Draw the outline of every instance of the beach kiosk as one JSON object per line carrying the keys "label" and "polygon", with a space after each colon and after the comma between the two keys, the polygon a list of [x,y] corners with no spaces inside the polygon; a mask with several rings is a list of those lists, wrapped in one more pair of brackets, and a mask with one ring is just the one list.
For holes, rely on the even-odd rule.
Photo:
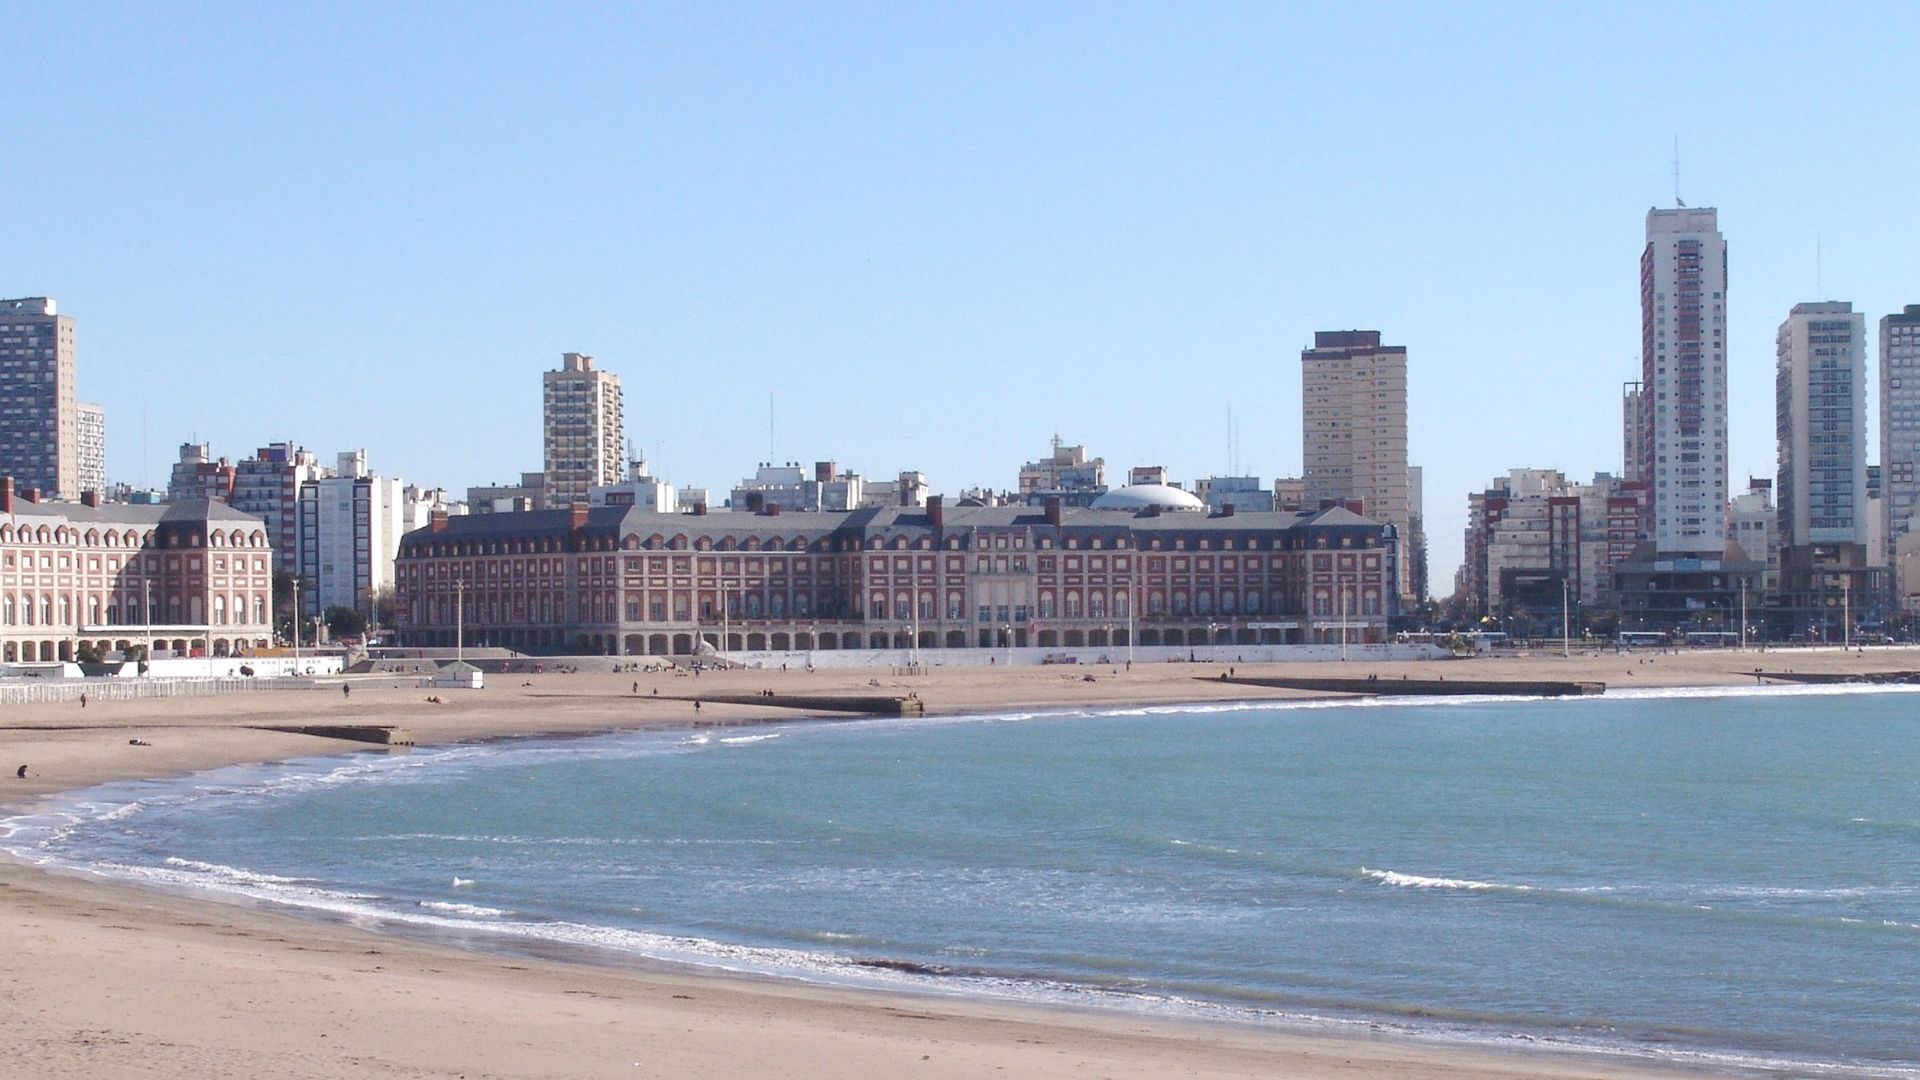
{"label": "beach kiosk", "polygon": [[438,688],[482,689],[484,684],[483,671],[477,667],[462,660],[455,660],[440,667],[434,676],[433,685]]}

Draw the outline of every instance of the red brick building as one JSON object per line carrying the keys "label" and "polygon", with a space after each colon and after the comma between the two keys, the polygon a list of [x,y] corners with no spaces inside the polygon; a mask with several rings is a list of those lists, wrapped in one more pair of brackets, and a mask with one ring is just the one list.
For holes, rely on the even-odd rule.
{"label": "red brick building", "polygon": [[624,655],[686,655],[703,641],[729,651],[877,648],[1092,647],[1136,645],[1275,644],[1340,641],[1382,641],[1394,606],[1393,532],[1347,511],[1239,513],[1143,506],[1125,509],[947,506],[936,496],[923,508],[882,508],[843,513],[663,514],[611,507],[440,518],[402,538],[397,565],[397,622],[401,645],[452,645],[457,620],[469,645]]}

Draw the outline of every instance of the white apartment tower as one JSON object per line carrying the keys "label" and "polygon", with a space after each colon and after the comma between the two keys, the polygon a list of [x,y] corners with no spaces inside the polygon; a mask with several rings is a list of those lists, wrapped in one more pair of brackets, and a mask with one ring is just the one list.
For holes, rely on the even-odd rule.
{"label": "white apartment tower", "polygon": [[1879,323],[1879,458],[1882,468],[1881,502],[1885,551],[1880,554],[1887,565],[1893,565],[1895,549],[1901,537],[1908,533],[1910,519],[1920,508],[1920,479],[1916,479],[1916,464],[1920,464],[1920,304],[1906,305],[1901,313],[1884,316]]}
{"label": "white apartment tower", "polygon": [[1776,495],[1780,545],[1793,547],[1815,544],[1866,544],[1868,538],[1865,422],[1866,372],[1864,314],[1854,313],[1850,302],[1797,303],[1776,334],[1776,425],[1778,456]]}
{"label": "white apartment tower", "polygon": [[81,492],[105,492],[107,488],[106,449],[106,420],[104,406],[80,401],[76,406],[76,438],[77,482]]}
{"label": "white apartment tower", "polygon": [[1649,536],[1662,556],[1719,558],[1724,552],[1727,490],[1727,424],[1726,329],[1727,253],[1714,208],[1650,209],[1646,219],[1646,244],[1641,261],[1643,332],[1640,464],[1627,474],[1648,480],[1653,490]]}
{"label": "white apartment tower", "polygon": [[392,587],[400,538],[407,529],[404,483],[399,479],[382,479],[369,471],[364,450],[338,454],[335,474],[308,480],[299,487],[297,514],[299,539],[298,576],[302,579],[301,597],[305,613],[318,616],[334,605],[370,613],[378,596]]}
{"label": "white apartment tower", "polygon": [[1362,502],[1364,517],[1395,526],[1400,539],[1399,590],[1403,600],[1412,598],[1406,545],[1411,535],[1407,435],[1407,356],[1405,346],[1382,346],[1379,331],[1316,332],[1314,346],[1302,351],[1303,453],[1306,505],[1315,508],[1324,500]]}
{"label": "white apartment tower", "polygon": [[561,369],[543,373],[543,415],[545,500],[548,507],[564,508],[576,502],[587,503],[592,486],[619,484],[624,460],[623,406],[620,380],[616,374],[595,370],[593,357],[565,352]]}

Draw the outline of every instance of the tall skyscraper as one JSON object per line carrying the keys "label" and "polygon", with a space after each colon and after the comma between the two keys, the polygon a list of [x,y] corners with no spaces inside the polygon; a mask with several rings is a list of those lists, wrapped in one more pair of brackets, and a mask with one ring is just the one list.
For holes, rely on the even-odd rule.
{"label": "tall skyscraper", "polygon": [[1781,545],[1793,547],[1815,544],[1865,544],[1867,539],[1866,374],[1864,314],[1854,313],[1849,302],[1795,304],[1776,336],[1776,426],[1779,469],[1775,491]]}
{"label": "tall skyscraper", "polygon": [[1614,563],[1613,596],[1622,630],[1671,630],[1679,627],[1730,634],[1744,633],[1745,597],[1758,593],[1768,568],[1728,541],[1727,248],[1713,208],[1649,209],[1640,266],[1643,349],[1637,400],[1629,383],[1625,430],[1631,439],[1637,414],[1638,444],[1625,472],[1650,490],[1633,553]]}
{"label": "tall skyscraper", "polygon": [[58,314],[54,299],[47,297],[0,300],[0,476],[12,476],[20,487],[33,487],[45,497],[74,500],[81,494],[79,411],[77,396],[74,319]]}
{"label": "tall skyscraper", "polygon": [[1407,543],[1411,537],[1407,437],[1407,354],[1404,346],[1384,346],[1379,331],[1316,332],[1314,346],[1302,351],[1303,449],[1307,505],[1316,506],[1322,501],[1361,500],[1366,518],[1395,526],[1400,540],[1398,590],[1404,602],[1412,599]]}
{"label": "tall skyscraper", "polygon": [[587,503],[592,486],[618,484],[621,477],[624,449],[622,392],[618,375],[595,370],[593,357],[565,352],[561,369],[543,373],[543,406],[545,497],[547,506],[564,508],[575,502]]}
{"label": "tall skyscraper", "polygon": [[1719,558],[1726,543],[1727,457],[1726,303],[1727,251],[1714,208],[1649,209],[1646,219],[1646,244],[1640,261],[1643,334],[1641,467],[1628,472],[1653,484],[1650,536],[1661,555]]}
{"label": "tall skyscraper", "polygon": [[1920,304],[1906,305],[1901,313],[1884,316],[1879,323],[1879,459],[1882,469],[1882,508],[1886,549],[1881,561],[1892,566],[1894,549],[1908,530],[1909,520],[1920,507],[1920,478],[1916,478],[1916,463],[1920,463]]}

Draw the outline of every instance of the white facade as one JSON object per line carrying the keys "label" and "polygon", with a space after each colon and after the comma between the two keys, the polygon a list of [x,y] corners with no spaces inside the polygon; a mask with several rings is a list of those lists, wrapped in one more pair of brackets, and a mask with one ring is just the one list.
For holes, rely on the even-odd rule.
{"label": "white facade", "polygon": [[444,488],[424,489],[408,484],[403,491],[405,529],[409,531],[430,525],[434,513],[444,513],[450,516],[464,516],[470,512],[469,504],[455,499]]}
{"label": "white facade", "polygon": [[1865,427],[1866,370],[1864,317],[1845,302],[1798,303],[1780,327],[1776,339],[1776,427],[1779,468],[1776,491],[1781,544],[1792,547],[1829,543],[1866,544],[1869,540]]}
{"label": "white facade", "polygon": [[636,460],[629,463],[629,476],[620,483],[609,485],[597,485],[589,489],[588,502],[590,506],[626,506],[659,513],[676,513],[679,509],[677,493],[673,485],[651,475],[644,460]]}
{"label": "white facade", "polygon": [[1258,476],[1217,476],[1195,480],[1195,495],[1211,509],[1217,511],[1231,504],[1237,512],[1268,512],[1275,509],[1273,492],[1264,488]]}
{"label": "white facade", "polygon": [[77,457],[77,481],[81,492],[105,492],[107,488],[106,449],[106,420],[104,407],[97,404],[82,402],[76,405]]}
{"label": "white facade", "polygon": [[364,451],[340,455],[339,475],[310,481],[300,489],[298,516],[300,549],[298,562],[303,610],[314,616],[335,605],[368,612],[375,597],[392,587],[399,540],[408,527],[404,484],[398,479],[381,479],[366,470]]}
{"label": "white facade", "polygon": [[1650,209],[1641,267],[1643,334],[1641,475],[1653,484],[1650,536],[1660,554],[1717,559],[1724,553],[1727,494],[1726,249],[1713,208]]}
{"label": "white facade", "polygon": [[1748,490],[1730,500],[1728,511],[1728,525],[1730,537],[1749,560],[1765,563],[1764,587],[1768,596],[1779,590],[1780,546],[1777,509],[1773,503],[1771,482],[1764,479],[1750,479]]}

